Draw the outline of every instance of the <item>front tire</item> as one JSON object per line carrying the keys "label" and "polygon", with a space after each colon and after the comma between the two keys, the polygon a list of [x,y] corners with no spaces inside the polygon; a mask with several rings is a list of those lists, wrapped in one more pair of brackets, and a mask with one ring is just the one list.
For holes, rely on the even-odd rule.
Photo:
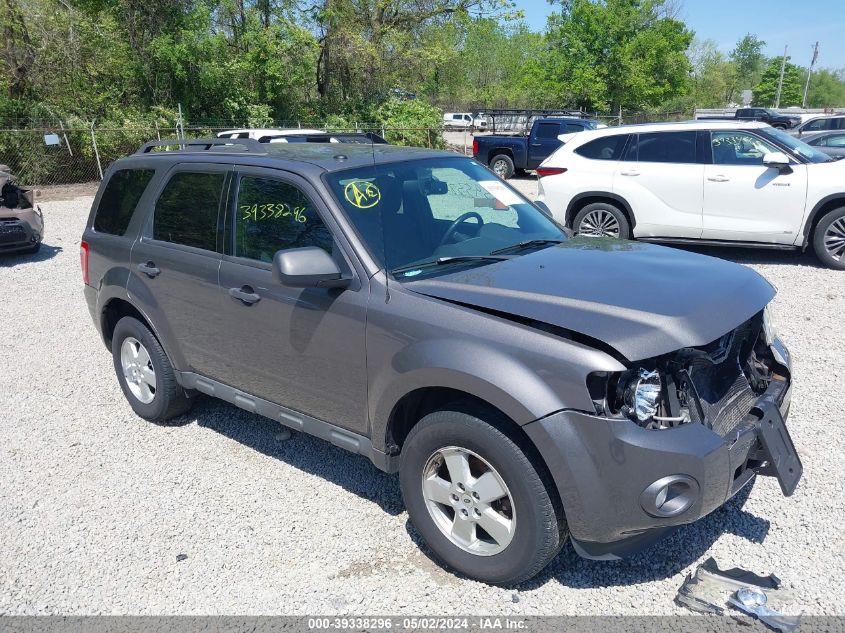
{"label": "front tire", "polygon": [[192,404],[192,399],[176,381],[174,369],[159,342],[146,325],[132,317],[123,317],[118,321],[112,336],[112,351],[115,370],[122,390],[130,405],[137,415],[151,422],[161,423],[186,412]]}
{"label": "front tire", "polygon": [[620,208],[608,202],[599,202],[586,205],[577,213],[572,226],[575,233],[592,237],[610,237],[622,239],[630,239],[631,235],[630,223]]}
{"label": "front tire", "polygon": [[501,179],[506,180],[512,177],[515,172],[515,167],[512,159],[507,154],[501,154],[494,156],[490,163],[491,170]]}
{"label": "front tire", "polygon": [[828,213],[819,220],[814,231],[813,240],[813,246],[817,257],[827,267],[840,270],[845,270],[845,207],[841,207]]}
{"label": "front tire", "polygon": [[515,584],[533,577],[543,569],[560,550],[568,534],[559,502],[546,481],[542,469],[518,443],[499,428],[502,424],[492,424],[455,406],[453,410],[437,411],[426,416],[412,430],[403,447],[400,471],[400,483],[404,500],[412,523],[436,556],[447,566],[473,579],[493,584]]}

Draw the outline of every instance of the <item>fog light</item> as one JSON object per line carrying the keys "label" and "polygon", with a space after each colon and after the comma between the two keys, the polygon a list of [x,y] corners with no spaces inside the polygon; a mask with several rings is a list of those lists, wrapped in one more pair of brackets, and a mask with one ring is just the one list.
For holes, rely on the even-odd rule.
{"label": "fog light", "polygon": [[663,518],[676,517],[688,510],[698,498],[700,488],[698,482],[692,477],[685,475],[670,475],[657,480],[646,488],[641,495],[640,499],[641,507],[651,516]]}

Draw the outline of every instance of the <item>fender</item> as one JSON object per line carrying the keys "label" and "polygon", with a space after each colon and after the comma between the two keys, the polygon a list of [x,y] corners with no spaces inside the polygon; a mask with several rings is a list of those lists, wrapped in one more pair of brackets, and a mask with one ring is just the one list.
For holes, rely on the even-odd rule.
{"label": "fender", "polygon": [[489,346],[464,339],[445,338],[436,340],[425,340],[402,349],[380,373],[371,377],[370,388],[370,414],[373,441],[386,437],[387,425],[394,407],[407,394],[422,388],[449,388],[465,392],[487,402],[501,411],[516,423],[522,425],[574,405],[592,407],[585,388],[583,402],[565,403],[539,375],[515,359]]}
{"label": "fender", "polygon": [[824,207],[831,202],[836,201],[840,201],[845,207],[845,192],[841,192],[828,195],[817,202],[806,218],[803,229],[801,246],[802,250],[806,250],[812,238],[811,231],[816,218]]}
{"label": "fender", "polygon": [[574,219],[574,210],[579,202],[587,198],[592,198],[596,197],[610,199],[615,201],[622,205],[630,220],[632,230],[636,225],[636,218],[630,205],[625,198],[613,193],[605,191],[590,191],[586,192],[582,192],[574,196],[570,201],[567,207],[565,217],[565,225],[569,227]]}

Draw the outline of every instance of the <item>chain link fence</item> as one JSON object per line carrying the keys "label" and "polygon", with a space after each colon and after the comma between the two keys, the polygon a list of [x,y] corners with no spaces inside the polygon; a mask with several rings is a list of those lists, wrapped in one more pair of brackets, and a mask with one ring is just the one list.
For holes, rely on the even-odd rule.
{"label": "chain link fence", "polygon": [[[225,130],[236,129],[232,126],[199,126],[108,128],[67,128],[53,125],[23,129],[0,129],[0,165],[6,165],[21,185],[32,187],[92,183],[101,180],[103,174],[114,160],[136,152],[145,142],[152,140],[175,140],[181,138],[210,138]],[[352,128],[328,127],[331,132],[375,132],[395,144],[433,148],[446,148],[440,128],[411,127],[393,128],[369,125]],[[285,128],[316,129],[308,126],[287,124],[268,126],[274,129]]]}
{"label": "chain link fence", "polygon": [[[58,121],[34,123],[25,128],[13,128],[14,122],[5,120],[6,129],[0,128],[0,165],[7,165],[22,186],[45,187],[98,182],[111,163],[115,160],[133,153],[147,141],[215,137],[219,132],[238,128],[223,121],[202,122],[198,124],[163,127],[154,124],[121,128],[92,126],[67,128]],[[458,133],[437,128],[415,127],[389,127],[367,123],[356,123],[352,126],[316,125],[292,121],[276,121],[266,127],[273,129],[322,129],[332,132],[371,132],[383,136],[390,143],[408,146],[451,149],[460,153],[471,155],[473,133],[469,132]],[[641,123],[655,121],[677,121],[690,118],[686,112],[662,112],[658,113],[619,113],[615,115],[592,115],[607,124],[612,125],[623,123]]]}

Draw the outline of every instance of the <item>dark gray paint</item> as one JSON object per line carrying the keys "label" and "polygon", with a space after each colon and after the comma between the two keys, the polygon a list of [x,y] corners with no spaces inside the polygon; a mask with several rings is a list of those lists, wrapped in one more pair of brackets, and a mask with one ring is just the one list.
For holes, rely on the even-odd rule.
{"label": "dark gray paint", "polygon": [[[143,167],[157,170],[123,238],[93,232],[93,210],[83,237],[90,245],[90,285],[84,291],[95,324],[102,330],[104,309],[115,299],[130,302],[150,325],[177,370],[181,383],[369,457],[379,468],[394,471],[399,461],[387,445],[389,417],[402,399],[418,390],[441,387],[463,391],[496,407],[527,431],[553,474],[580,552],[596,551],[595,543],[630,539],[628,532],[666,526],[666,520],[626,516],[648,482],[676,470],[696,477],[702,487],[702,501],[684,521],[718,506],[730,493],[731,461],[719,439],[705,428],[691,425],[669,432],[645,431],[628,422],[597,419],[585,384],[588,373],[622,371],[624,366],[602,343],[634,360],[713,340],[760,310],[775,294],[770,286],[750,269],[702,256],[639,243],[576,240],[501,262],[422,281],[402,282],[385,276],[332,198],[321,176],[331,170],[433,156],[462,160],[452,154],[385,146],[267,145],[267,153],[195,151],[137,155],[117,162],[107,173],[123,167]],[[302,187],[336,238],[335,261],[350,284],[345,288],[292,288],[274,280],[271,265],[169,244],[150,239],[153,203],[173,169],[223,169],[234,183],[239,172],[281,177]],[[597,339],[594,346],[523,324],[516,317],[534,319]],[[228,293],[232,288],[248,290],[260,300],[246,303]],[[151,260],[161,273],[151,278],[136,267]]]}
{"label": "dark gray paint", "polygon": [[581,333],[608,344],[630,360],[649,358],[681,348],[709,343],[759,312],[774,297],[774,289],[752,269],[689,252],[636,242],[583,237],[506,261],[430,279],[407,283],[407,287],[419,293],[526,317]]}

